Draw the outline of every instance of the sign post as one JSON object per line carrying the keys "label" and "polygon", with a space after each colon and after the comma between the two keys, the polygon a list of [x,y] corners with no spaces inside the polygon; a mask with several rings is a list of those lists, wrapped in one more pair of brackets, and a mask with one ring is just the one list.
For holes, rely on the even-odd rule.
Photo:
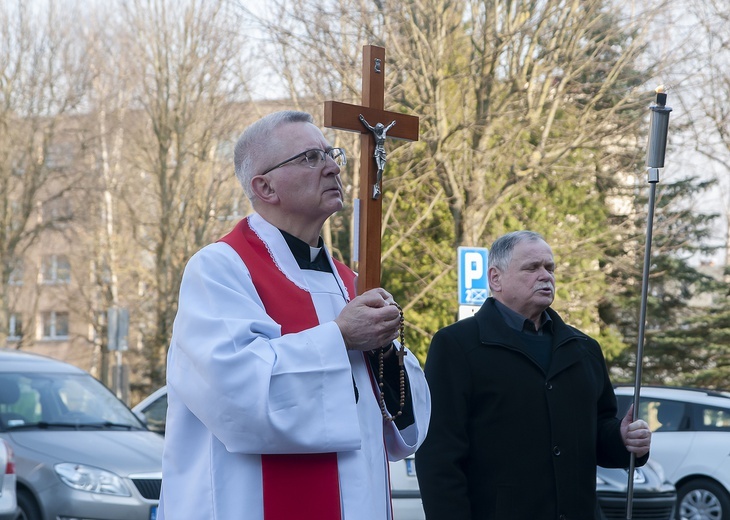
{"label": "sign post", "polygon": [[488,278],[488,249],[475,247],[459,247],[457,251],[458,255],[458,281],[459,319],[471,316],[478,310],[487,298],[489,293]]}
{"label": "sign post", "polygon": [[114,389],[117,396],[121,399],[126,402],[126,385],[123,384],[124,376],[124,369],[122,361],[122,352],[128,350],[129,312],[127,308],[114,307],[110,307],[107,312],[107,347],[109,351],[114,351],[116,355],[116,363],[114,375]]}

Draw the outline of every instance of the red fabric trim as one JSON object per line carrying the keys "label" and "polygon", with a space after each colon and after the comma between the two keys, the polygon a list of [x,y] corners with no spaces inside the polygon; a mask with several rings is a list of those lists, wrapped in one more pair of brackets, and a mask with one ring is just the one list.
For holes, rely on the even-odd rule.
{"label": "red fabric trim", "polygon": [[319,453],[315,454],[262,455],[262,466],[264,520],[342,520],[341,512],[336,453]]}
{"label": "red fabric trim", "polygon": [[355,297],[356,293],[356,275],[351,269],[341,262],[333,258],[334,263],[336,268],[348,291],[349,300]]}
{"label": "red fabric trim", "polygon": [[[297,286],[282,273],[274,262],[264,242],[253,232],[248,224],[248,220],[244,219],[238,223],[234,230],[219,240],[230,245],[239,255],[247,266],[258,294],[262,300],[267,314],[282,327],[282,335],[301,331],[318,325],[317,315],[310,294]],[[287,305],[280,304],[287,301]],[[291,312],[293,308],[297,312]]]}
{"label": "red fabric trim", "polygon": [[[316,453],[314,454],[262,455],[262,471],[264,516],[265,520],[341,520],[341,513],[337,453]],[[251,274],[254,285],[264,304],[266,311],[282,328],[282,334],[299,332],[319,324],[314,305],[310,294],[297,286],[278,269],[266,245],[251,229],[247,219],[242,219],[232,231],[219,240],[230,245],[244,261]],[[350,295],[354,296],[355,274],[342,263],[335,261],[337,270],[346,285]],[[280,305],[283,300],[288,305]]]}

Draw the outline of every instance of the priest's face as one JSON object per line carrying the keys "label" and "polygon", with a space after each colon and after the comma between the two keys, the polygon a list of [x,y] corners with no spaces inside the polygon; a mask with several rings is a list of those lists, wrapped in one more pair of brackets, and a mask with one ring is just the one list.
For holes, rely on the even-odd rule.
{"label": "priest's face", "polygon": [[516,244],[513,250],[511,259],[507,268],[503,270],[496,267],[489,267],[490,287],[495,298],[509,308],[530,319],[538,325],[540,314],[552,304],[555,292],[554,259],[550,246],[542,240],[526,240]]}
{"label": "priest's face", "polygon": [[[339,166],[328,156],[313,168],[304,158],[292,161],[265,174],[276,194],[278,212],[290,219],[298,219],[307,224],[321,226],[328,217],[343,208],[343,193]],[[310,123],[297,122],[283,125],[276,130],[271,144],[268,167],[309,150],[329,150],[331,147],[318,127]]]}

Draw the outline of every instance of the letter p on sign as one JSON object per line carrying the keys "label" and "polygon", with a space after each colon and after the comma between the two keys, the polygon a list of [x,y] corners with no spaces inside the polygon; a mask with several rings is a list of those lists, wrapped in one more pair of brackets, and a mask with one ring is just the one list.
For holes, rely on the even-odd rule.
{"label": "letter p on sign", "polygon": [[484,261],[482,255],[476,252],[467,252],[465,256],[465,280],[466,288],[471,288],[474,286],[474,282],[479,280],[482,278],[484,271]]}

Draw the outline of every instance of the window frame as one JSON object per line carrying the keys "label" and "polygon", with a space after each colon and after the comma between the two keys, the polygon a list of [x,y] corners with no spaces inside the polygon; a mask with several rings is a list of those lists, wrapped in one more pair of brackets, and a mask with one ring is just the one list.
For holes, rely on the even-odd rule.
{"label": "window frame", "polygon": [[23,336],[23,326],[22,313],[10,312],[8,318],[8,332],[7,341],[18,341],[22,340]]}
{"label": "window frame", "polygon": [[51,254],[49,255],[44,255],[41,260],[41,280],[44,285],[67,285],[71,283],[71,270],[70,261],[67,254]]}
{"label": "window frame", "polygon": [[[41,312],[40,329],[40,339],[44,341],[51,341],[68,340],[69,338],[70,326],[70,317],[68,311],[62,311],[51,310]],[[65,334],[59,334],[58,329],[59,318],[62,318],[65,317]],[[47,322],[47,316],[50,321],[50,323]]]}

